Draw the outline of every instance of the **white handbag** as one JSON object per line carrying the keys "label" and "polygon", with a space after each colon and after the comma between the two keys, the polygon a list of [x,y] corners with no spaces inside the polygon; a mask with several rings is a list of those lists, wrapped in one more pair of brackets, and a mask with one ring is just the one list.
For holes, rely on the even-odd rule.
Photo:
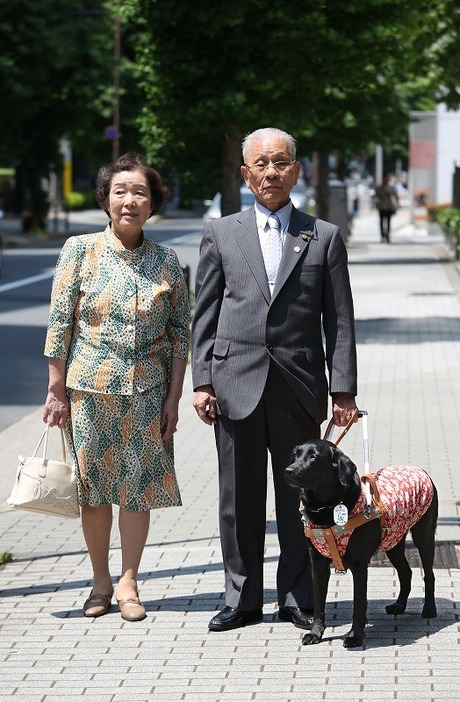
{"label": "white handbag", "polygon": [[[47,424],[32,456],[28,457],[18,456],[19,461],[15,483],[10,496],[7,501],[11,507],[23,510],[33,511],[66,518],[78,518],[80,514],[77,492],[76,478],[73,466],[67,463],[65,437],[64,430],[60,429],[62,461],[47,459],[49,425]],[[36,456],[43,441],[43,456]]]}

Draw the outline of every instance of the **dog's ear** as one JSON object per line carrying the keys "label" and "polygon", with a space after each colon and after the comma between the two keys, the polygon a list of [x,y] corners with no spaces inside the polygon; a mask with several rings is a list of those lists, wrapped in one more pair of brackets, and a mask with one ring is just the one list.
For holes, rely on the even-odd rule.
{"label": "dog's ear", "polygon": [[344,488],[349,487],[354,482],[356,482],[357,470],[356,466],[350,458],[339,449],[335,447],[333,451],[333,463],[337,468],[340,483]]}

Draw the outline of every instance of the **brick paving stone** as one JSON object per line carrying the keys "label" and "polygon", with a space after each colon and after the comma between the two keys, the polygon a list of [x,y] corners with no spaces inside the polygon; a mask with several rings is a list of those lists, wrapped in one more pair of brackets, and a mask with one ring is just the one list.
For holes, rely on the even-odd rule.
{"label": "brick paving stone", "polygon": [[[411,462],[426,468],[438,484],[440,507],[436,552],[437,619],[425,621],[420,618],[424,580],[419,566],[414,567],[413,588],[406,613],[397,619],[384,614],[384,606],[398,595],[397,577],[384,557],[369,566],[369,624],[362,650],[345,650],[341,642],[351,622],[352,576],[331,574],[326,614],[327,626],[323,642],[317,646],[301,646],[302,631],[278,621],[275,585],[278,552],[272,486],[268,489],[264,616],[262,624],[224,633],[208,632],[207,625],[212,614],[224,605],[222,567],[217,520],[217,475],[213,431],[197,420],[191,404],[191,383],[188,369],[176,441],[176,464],[185,507],[152,512],[149,538],[139,576],[140,591],[148,613],[146,621],[132,625],[122,620],[115,605],[105,618],[85,620],[80,609],[90,589],[91,570],[79,522],[8,510],[4,502],[16,468],[8,458],[23,450],[23,437],[35,434],[41,407],[0,434],[0,550],[12,550],[15,561],[0,569],[0,669],[3,679],[0,701],[72,702],[83,697],[92,702],[198,702],[275,702],[320,701],[388,702],[392,700],[431,702],[458,700],[460,623],[459,619],[460,581],[456,547],[459,543],[460,472],[457,458],[460,452],[460,272],[449,259],[440,236],[409,224],[406,211],[397,212],[392,245],[383,247],[378,241],[376,213],[357,218],[348,248],[357,320],[359,375],[359,406],[369,412],[370,467]],[[362,470],[361,430],[359,424],[340,444]],[[116,574],[120,566],[120,548],[115,529],[112,536],[111,567]]]}

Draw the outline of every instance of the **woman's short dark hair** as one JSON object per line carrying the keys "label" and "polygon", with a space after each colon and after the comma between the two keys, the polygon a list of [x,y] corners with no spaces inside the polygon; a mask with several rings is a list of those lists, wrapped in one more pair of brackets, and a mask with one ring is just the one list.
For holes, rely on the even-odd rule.
{"label": "woman's short dark hair", "polygon": [[136,170],[142,173],[146,177],[149,187],[151,195],[152,205],[150,216],[158,212],[164,203],[170,197],[170,192],[168,188],[164,183],[158,171],[147,163],[143,157],[136,153],[129,152],[119,157],[118,159],[104,166],[99,169],[95,191],[96,200],[99,205],[107,214],[110,218],[110,213],[108,208],[111,183],[115,174],[125,171],[132,171]]}

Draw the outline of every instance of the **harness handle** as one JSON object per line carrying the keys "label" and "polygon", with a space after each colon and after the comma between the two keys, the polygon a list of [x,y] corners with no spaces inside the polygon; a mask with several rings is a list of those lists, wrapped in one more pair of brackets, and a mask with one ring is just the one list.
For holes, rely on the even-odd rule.
{"label": "harness handle", "polygon": [[[347,424],[335,442],[334,441],[336,447],[348,432],[352,424],[354,423],[356,416],[364,416],[358,409],[353,410],[350,418]],[[334,423],[334,418],[332,417],[329,422],[324,435],[323,440],[332,440],[328,438],[330,434],[332,437],[333,430],[336,425]]]}

